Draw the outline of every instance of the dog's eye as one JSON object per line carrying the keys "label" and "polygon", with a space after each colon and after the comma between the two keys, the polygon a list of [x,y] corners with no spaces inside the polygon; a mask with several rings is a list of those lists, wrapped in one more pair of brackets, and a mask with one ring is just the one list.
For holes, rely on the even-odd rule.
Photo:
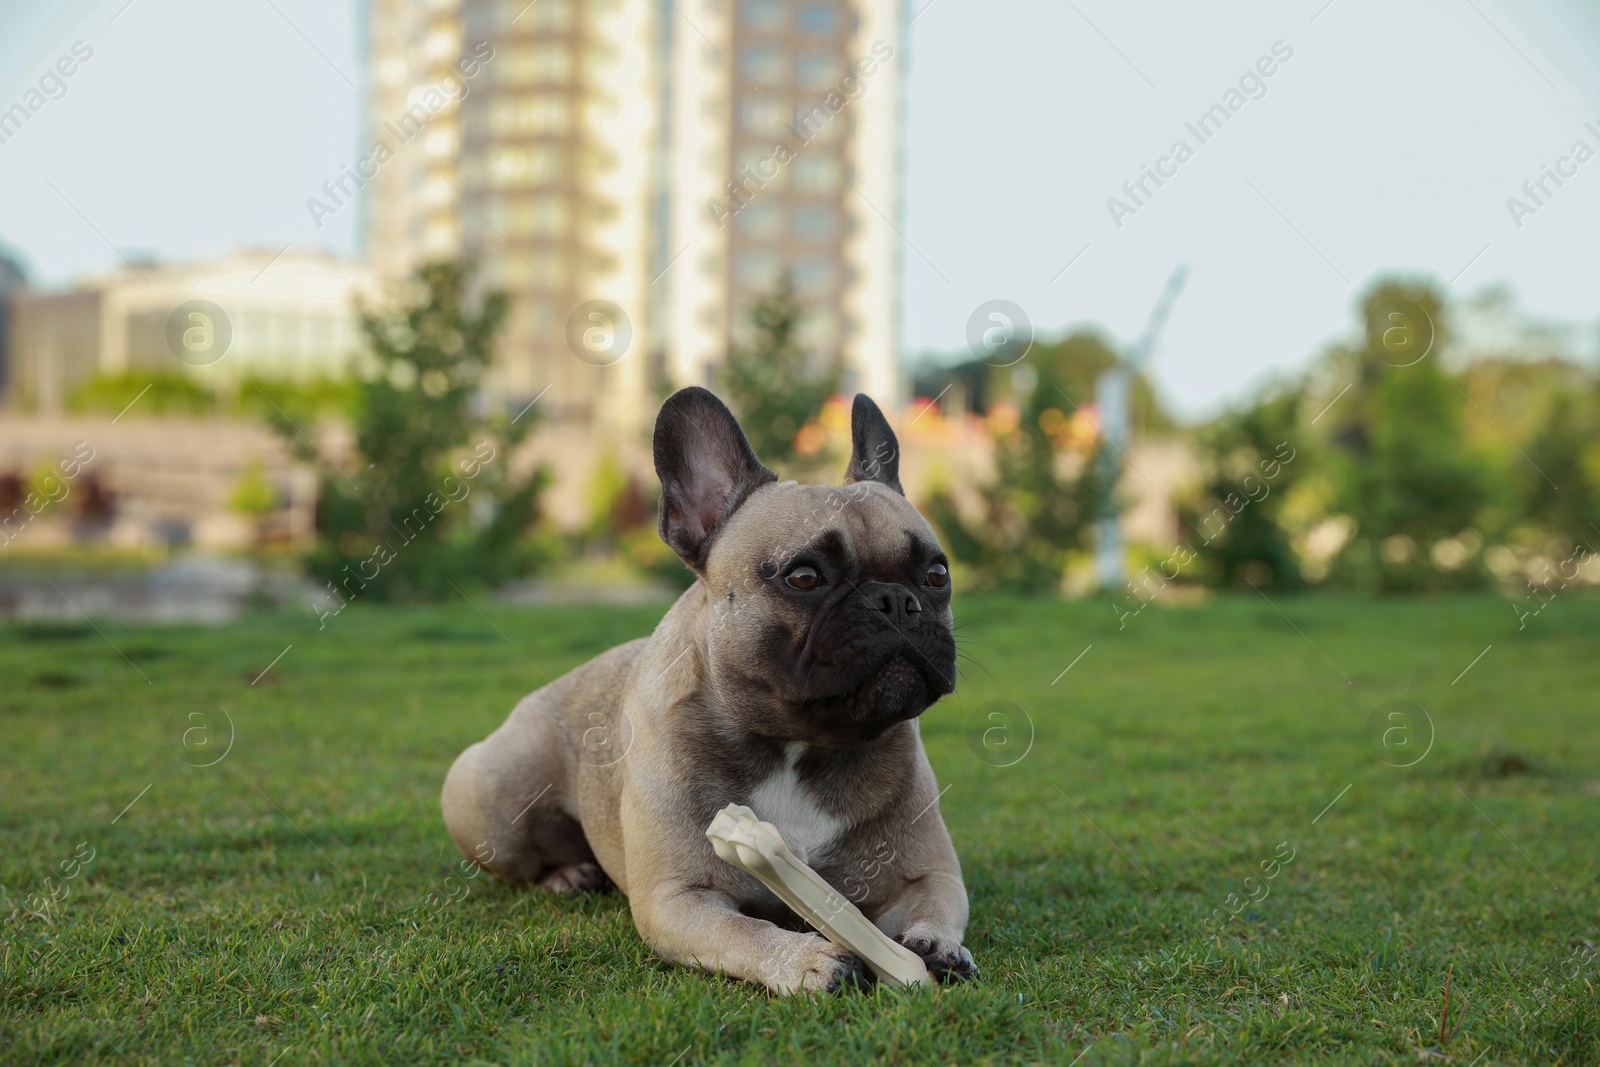
{"label": "dog's eye", "polygon": [[793,588],[801,590],[811,590],[821,585],[821,577],[818,571],[812,567],[803,565],[794,568],[785,578],[786,583]]}
{"label": "dog's eye", "polygon": [[947,566],[940,563],[933,563],[927,573],[927,579],[930,586],[937,588],[942,588],[948,584],[949,579]]}

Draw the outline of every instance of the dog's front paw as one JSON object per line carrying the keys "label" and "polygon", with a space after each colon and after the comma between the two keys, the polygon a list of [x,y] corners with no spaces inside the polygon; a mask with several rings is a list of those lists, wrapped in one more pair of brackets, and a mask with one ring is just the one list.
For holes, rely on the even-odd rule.
{"label": "dog's front paw", "polygon": [[922,958],[930,974],[941,983],[972,980],[979,977],[979,972],[968,950],[955,941],[912,931],[898,939],[899,943]]}
{"label": "dog's front paw", "polygon": [[559,868],[544,875],[540,880],[540,885],[549,890],[559,893],[601,893],[615,887],[598,863],[584,862]]}
{"label": "dog's front paw", "polygon": [[784,994],[825,992],[832,993],[848,987],[864,988],[871,984],[871,974],[862,960],[846,949],[813,935],[785,953],[767,984],[775,991]]}

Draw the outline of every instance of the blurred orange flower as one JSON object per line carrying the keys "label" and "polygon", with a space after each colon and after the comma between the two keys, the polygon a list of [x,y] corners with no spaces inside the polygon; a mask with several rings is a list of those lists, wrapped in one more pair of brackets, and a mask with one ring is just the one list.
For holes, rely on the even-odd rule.
{"label": "blurred orange flower", "polygon": [[1005,401],[1001,401],[991,405],[988,417],[988,423],[991,434],[996,437],[1005,436],[1017,430],[1021,420],[1019,411],[1015,405]]}
{"label": "blurred orange flower", "polygon": [[827,434],[821,425],[814,421],[806,423],[796,434],[794,440],[794,447],[799,454],[805,456],[812,456],[818,454],[826,444]]}
{"label": "blurred orange flower", "polygon": [[841,431],[849,429],[852,399],[837,395],[825,402],[818,418],[822,428],[828,431]]}

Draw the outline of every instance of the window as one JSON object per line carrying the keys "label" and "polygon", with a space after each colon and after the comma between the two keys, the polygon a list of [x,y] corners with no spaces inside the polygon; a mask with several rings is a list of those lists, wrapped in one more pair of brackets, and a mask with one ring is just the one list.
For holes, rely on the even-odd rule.
{"label": "window", "polygon": [[838,132],[847,120],[846,114],[835,114],[823,101],[819,100],[808,104],[802,103],[794,109],[792,123],[793,132],[805,143],[817,140],[831,143],[839,136]]}
{"label": "window", "polygon": [[528,303],[527,320],[533,333],[542,335],[551,333],[557,321],[557,317],[555,308],[551,301],[544,299],[534,299]]}
{"label": "window", "polygon": [[564,202],[553,196],[540,196],[515,202],[509,210],[506,224],[508,232],[517,235],[550,236],[560,234],[568,221]]}
{"label": "window", "polygon": [[423,189],[420,199],[423,204],[431,206],[437,206],[453,202],[457,194],[446,179],[435,177],[428,180]]}
{"label": "window", "polygon": [[741,131],[754,134],[775,134],[781,131],[790,112],[782,98],[771,94],[762,94],[741,99],[738,106],[739,127]]}
{"label": "window", "polygon": [[562,163],[561,153],[557,148],[540,146],[530,148],[510,147],[494,148],[489,155],[489,184],[497,187],[522,186],[552,182],[556,179]]}
{"label": "window", "polygon": [[127,319],[127,350],[129,363],[135,366],[161,366],[172,357],[167,345],[165,335],[165,320],[159,311],[131,312]]}
{"label": "window", "polygon": [[534,249],[522,255],[509,250],[500,258],[501,276],[508,287],[542,287],[547,283],[552,286],[560,286],[566,282],[566,264],[564,258],[554,252]]}
{"label": "window", "polygon": [[840,66],[835,56],[825,52],[805,52],[797,59],[797,82],[804,88],[824,90],[834,88],[841,75]]}
{"label": "window", "polygon": [[240,355],[261,355],[270,348],[270,316],[263,310],[250,310],[232,316],[234,329],[233,340],[234,345]]}
{"label": "window", "polygon": [[835,192],[840,186],[842,170],[839,160],[835,157],[824,155],[802,155],[793,163],[795,187],[800,191],[826,194]]}
{"label": "window", "polygon": [[407,66],[403,60],[394,58],[382,60],[376,67],[378,79],[382,84],[392,86],[401,84],[406,80]]}
{"label": "window", "polygon": [[537,277],[534,272],[530,262],[525,262],[520,256],[512,255],[500,261],[500,285],[507,287],[520,287],[528,285]]}
{"label": "window", "polygon": [[787,168],[781,165],[779,159],[770,145],[760,147],[748,145],[741,147],[735,154],[732,179],[743,196],[753,191],[781,189],[787,182]]}
{"label": "window", "polygon": [[739,7],[739,16],[744,25],[754,29],[769,30],[778,30],[782,28],[783,16],[782,4],[777,0],[741,0]]}
{"label": "window", "polygon": [[798,18],[800,29],[807,34],[824,34],[833,33],[839,25],[838,15],[835,5],[830,2],[813,2],[804,4],[800,9]]}
{"label": "window", "polygon": [[775,204],[752,203],[741,209],[735,217],[736,231],[742,236],[759,239],[774,239],[780,235],[783,219],[781,209]]}
{"label": "window", "polygon": [[820,309],[814,311],[801,323],[796,332],[800,343],[806,346],[825,351],[834,348],[838,339],[838,322],[836,314],[830,310]]}
{"label": "window", "polygon": [[844,110],[836,115],[819,102],[809,110],[797,107],[794,120],[795,130],[806,143],[833,144],[844,136],[850,122],[850,112]]}
{"label": "window", "polygon": [[423,246],[426,253],[431,256],[447,256],[455,254],[458,247],[459,234],[455,226],[448,222],[430,222],[424,227]]}
{"label": "window", "polygon": [[[481,5],[469,5],[462,15],[462,25],[467,38],[474,42],[484,40],[495,26],[497,14],[491,6]],[[505,16],[508,20],[513,11]]]}
{"label": "window", "polygon": [[568,50],[560,44],[546,44],[537,46],[523,46],[510,51],[498,68],[501,77],[506,84],[543,83],[565,81],[571,76],[571,56]]}
{"label": "window", "polygon": [[796,237],[810,241],[825,240],[834,236],[836,229],[836,215],[831,209],[822,207],[805,207],[797,211],[794,218],[794,232]]}
{"label": "window", "polygon": [[571,5],[569,0],[539,0],[531,5],[527,0],[504,0],[502,23],[512,26],[514,30],[532,29],[561,30],[568,28],[571,23]]}
{"label": "window", "polygon": [[490,128],[493,133],[503,136],[512,136],[522,134],[559,134],[567,132],[570,126],[570,112],[567,100],[558,95],[529,95],[495,98],[491,106]]}
{"label": "window", "polygon": [[766,85],[773,85],[781,83],[784,77],[784,67],[782,53],[775,47],[766,45],[745,47],[739,54],[739,69],[742,74],[755,82]]}
{"label": "window", "polygon": [[829,291],[834,287],[838,272],[831,261],[820,258],[806,258],[795,263],[793,271],[793,279],[798,292],[809,294],[816,294]]}
{"label": "window", "polygon": [[758,251],[747,251],[737,255],[734,260],[734,279],[740,287],[753,290],[770,290],[777,285],[780,274],[780,266],[777,256],[770,252]]}
{"label": "window", "polygon": [[460,41],[454,33],[448,30],[440,29],[430,33],[424,42],[423,51],[425,57],[431,61],[452,60],[460,53]]}
{"label": "window", "polygon": [[423,144],[424,154],[427,158],[434,159],[453,155],[456,151],[458,140],[454,130],[448,128],[432,129],[425,134]]}
{"label": "window", "polygon": [[340,315],[317,314],[310,317],[311,331],[311,343],[316,353],[329,353],[337,351],[336,340],[339,334]]}

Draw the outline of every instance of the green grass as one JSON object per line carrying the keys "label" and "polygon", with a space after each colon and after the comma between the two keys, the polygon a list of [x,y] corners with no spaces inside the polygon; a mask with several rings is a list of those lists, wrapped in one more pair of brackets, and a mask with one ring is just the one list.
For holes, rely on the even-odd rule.
{"label": "green grass", "polygon": [[[1032,603],[958,597],[966,661],[961,689],[922,720],[973,906],[968,938],[983,981],[921,997],[881,993],[781,1001],[752,986],[663,964],[636,936],[622,897],[558,897],[462,879],[438,814],[437,789],[455,753],[496,726],[519,695],[614,643],[651,630],[660,608],[551,608],[473,607],[346,611],[320,633],[301,615],[261,615],[224,628],[44,625],[0,629],[0,916],[34,901],[83,841],[95,858],[59,887],[65,903],[0,927],[0,1059],[7,1063],[648,1063],[886,1062],[912,1064],[1030,1061],[1106,1063],[1301,1062],[1597,1063],[1600,1054],[1600,898],[1600,601],[1559,598],[1521,632],[1503,602],[1487,598],[1399,602],[1226,598],[1198,608],[1148,610],[1121,629],[1104,603]],[[1200,923],[1287,841],[1296,855],[1218,934]],[[1432,749],[1412,767],[1427,728],[1380,737],[1401,723],[1371,718],[1394,699],[1421,704],[1435,725]],[[1009,725],[987,717],[995,698],[1021,706]]]}

